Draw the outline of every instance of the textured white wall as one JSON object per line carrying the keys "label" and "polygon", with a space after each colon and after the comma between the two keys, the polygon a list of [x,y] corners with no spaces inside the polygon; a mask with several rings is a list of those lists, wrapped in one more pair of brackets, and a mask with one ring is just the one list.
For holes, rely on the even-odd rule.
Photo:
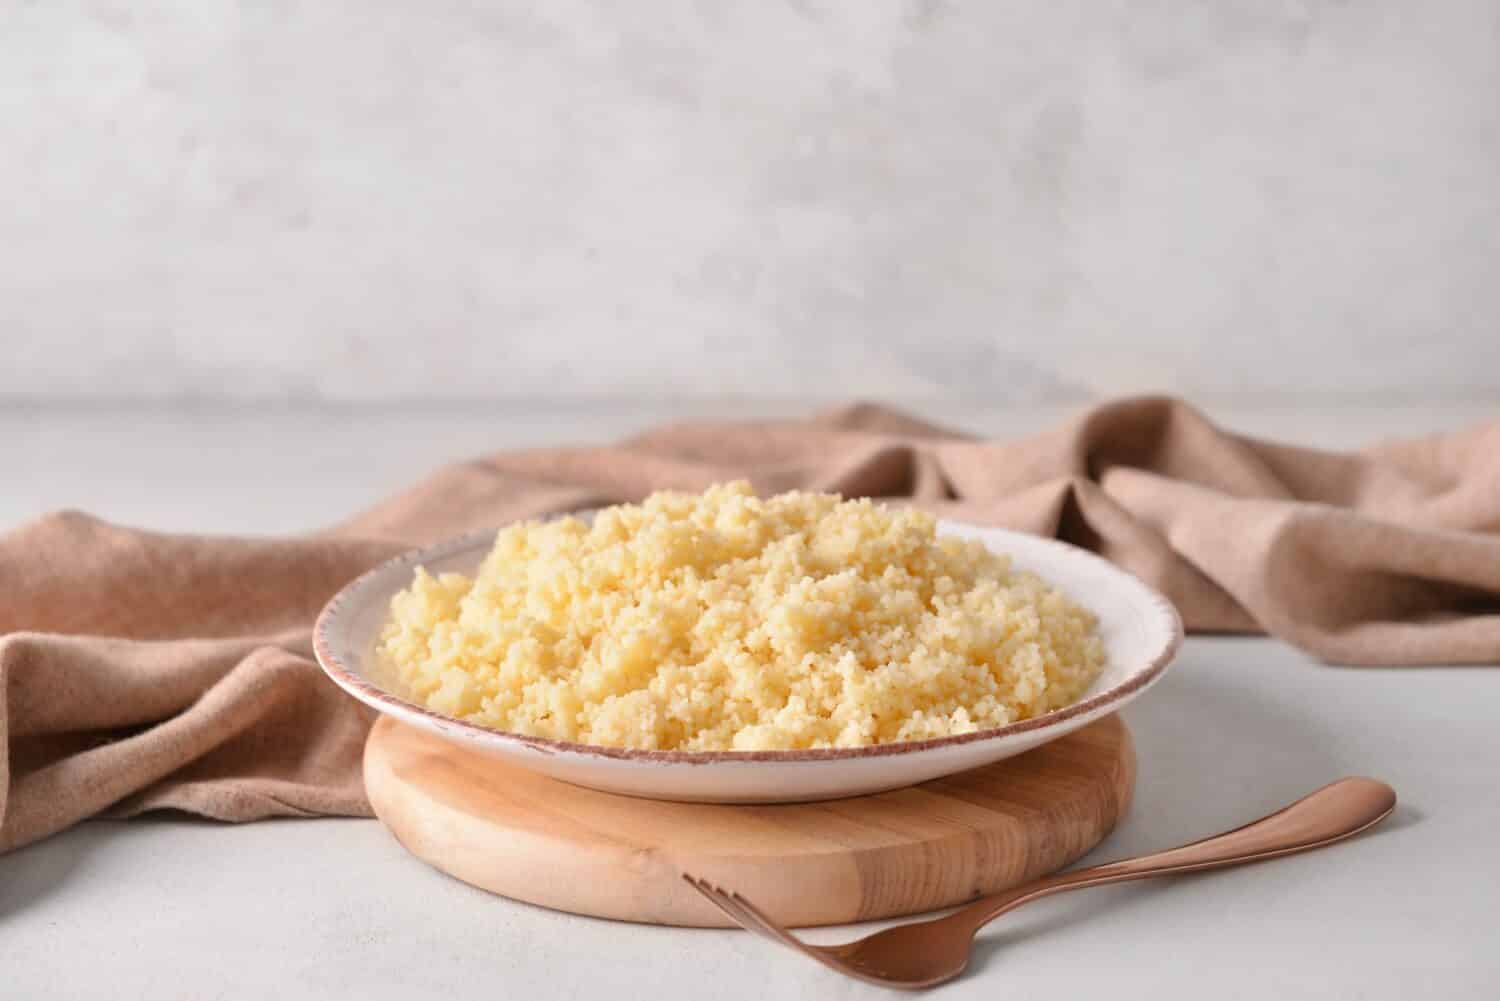
{"label": "textured white wall", "polygon": [[0,399],[384,401],[877,396],[1035,403],[1150,388],[1232,398],[1500,396],[1500,6],[1491,0],[1158,3],[815,0],[625,4],[515,0],[55,2],[5,4],[0,23]]}

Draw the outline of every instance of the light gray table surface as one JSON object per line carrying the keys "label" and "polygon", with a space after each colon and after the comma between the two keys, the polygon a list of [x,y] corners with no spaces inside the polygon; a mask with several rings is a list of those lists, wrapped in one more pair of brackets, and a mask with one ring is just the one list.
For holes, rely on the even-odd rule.
{"label": "light gray table surface", "polygon": [[[1125,713],[1137,740],[1140,773],[1133,810],[1089,862],[1163,848],[1243,823],[1343,774],[1372,774],[1396,786],[1402,805],[1383,829],[1334,849],[1222,873],[1086,891],[1030,905],[984,931],[971,973],[932,995],[943,998],[1493,998],[1500,987],[1500,793],[1500,672],[1487,668],[1359,669],[1325,667],[1272,640],[1192,637],[1167,679]],[[641,927],[557,913],[478,892],[411,859],[374,820],[285,820],[234,827],[169,815],[126,822],[93,822],[0,859],[0,997],[7,1001],[55,999],[572,998],[741,999],[893,996],[842,978],[742,933]],[[283,531],[326,523],[400,485],[432,460],[531,442],[607,437],[649,421],[642,413],[519,420],[480,415],[240,415],[60,414],[0,413],[0,462],[12,473],[0,498],[0,530],[53,506],[72,506],[149,527],[234,532]],[[1475,414],[1381,409],[1363,414],[1243,414],[1240,427],[1343,445],[1385,432],[1434,430]],[[1039,415],[970,421],[983,429],[1023,429],[1043,420]],[[814,941],[839,941],[848,930],[809,931]]]}

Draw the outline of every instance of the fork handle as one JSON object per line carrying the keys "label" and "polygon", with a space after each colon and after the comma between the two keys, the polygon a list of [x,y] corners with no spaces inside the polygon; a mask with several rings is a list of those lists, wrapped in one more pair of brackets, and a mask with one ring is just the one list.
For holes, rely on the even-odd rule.
{"label": "fork handle", "polygon": [[1054,875],[980,899],[951,915],[949,920],[970,924],[973,931],[1026,902],[1069,890],[1158,876],[1209,870],[1269,859],[1322,847],[1348,838],[1383,820],[1395,807],[1396,795],[1388,785],[1370,778],[1348,777],[1327,785],[1277,812],[1234,830],[1169,850]]}

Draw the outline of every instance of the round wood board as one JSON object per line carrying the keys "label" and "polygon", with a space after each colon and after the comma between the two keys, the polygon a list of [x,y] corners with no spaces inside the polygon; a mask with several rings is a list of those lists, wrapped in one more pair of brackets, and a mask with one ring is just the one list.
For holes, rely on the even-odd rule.
{"label": "round wood board", "polygon": [[934,910],[1027,881],[1071,863],[1101,841],[1128,807],[1134,785],[1135,759],[1130,733],[1113,715],[1020,756],[906,789],[850,799],[787,805],[722,805],[644,800],[577,787],[484,757],[383,717],[377,721],[365,749],[364,772],[368,796],[378,816],[411,853],[461,880],[505,896],[571,912],[638,922],[692,926],[726,926],[728,920],[679,878],[685,871],[738,891],[790,926],[839,924]]}

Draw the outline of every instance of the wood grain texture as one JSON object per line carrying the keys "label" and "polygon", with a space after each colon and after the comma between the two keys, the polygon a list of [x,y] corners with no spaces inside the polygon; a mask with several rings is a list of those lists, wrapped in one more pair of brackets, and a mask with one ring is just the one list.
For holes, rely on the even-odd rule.
{"label": "wood grain texture", "polygon": [[364,769],[368,795],[378,816],[413,854],[461,880],[502,895],[557,909],[622,920],[686,926],[725,926],[726,920],[678,877],[684,870],[742,892],[789,925],[836,924],[929,911],[1017,884],[1067,865],[1097,844],[1127,809],[1134,786],[1135,758],[1129,731],[1113,716],[1019,757],[908,789],[859,798],[816,803],[754,806],[681,803],[637,799],[576,787],[495,761],[382,717],[366,746]]}

